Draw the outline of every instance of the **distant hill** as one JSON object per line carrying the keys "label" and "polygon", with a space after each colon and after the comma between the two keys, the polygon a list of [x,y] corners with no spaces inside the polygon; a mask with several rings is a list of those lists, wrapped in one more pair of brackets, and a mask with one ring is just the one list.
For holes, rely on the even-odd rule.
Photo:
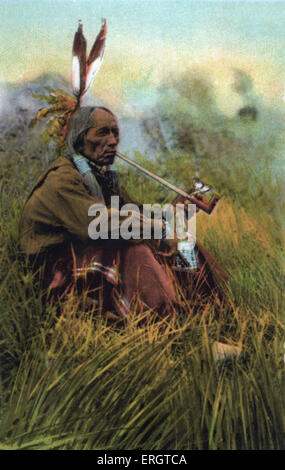
{"label": "distant hill", "polygon": [[0,83],[0,137],[17,134],[25,132],[31,119],[40,107],[44,106],[45,102],[34,98],[32,94],[46,94],[45,86],[48,86],[52,88],[62,88],[68,90],[68,83],[61,75],[48,74],[46,73],[32,80],[18,83]]}
{"label": "distant hill", "polygon": [[[34,98],[33,94],[46,94],[45,86],[55,89],[61,88],[70,92],[70,84],[62,75],[46,73],[34,79],[18,83],[0,83],[0,139],[13,138],[17,137],[17,140],[27,137],[28,127],[30,120],[41,107],[46,105],[45,102]],[[166,147],[166,141],[163,135],[159,119],[150,113],[148,116],[140,115],[133,117],[125,117],[122,110],[119,120],[121,131],[121,144],[120,149],[122,152],[138,150],[143,153],[147,153],[149,158],[153,158],[154,152],[159,148]],[[84,104],[86,105],[95,103],[91,96],[87,95],[84,99]],[[99,98],[96,98],[96,105],[101,105],[109,107],[109,103],[105,102]]]}

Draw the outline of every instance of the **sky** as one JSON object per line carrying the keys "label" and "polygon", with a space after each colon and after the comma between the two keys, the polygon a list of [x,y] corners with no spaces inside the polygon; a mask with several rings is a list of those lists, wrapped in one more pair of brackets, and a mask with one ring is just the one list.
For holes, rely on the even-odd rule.
{"label": "sky", "polygon": [[110,100],[119,105],[121,100],[131,102],[138,107],[151,101],[156,89],[164,82],[171,73],[183,73],[187,70],[206,74],[212,81],[218,105],[228,114],[235,113],[240,104],[240,96],[232,91],[233,69],[243,70],[252,77],[257,91],[265,104],[280,106],[284,104],[285,65],[285,2],[243,1],[156,0],[43,0],[39,1],[23,0],[0,0],[1,21],[0,44],[0,81],[17,82],[31,79],[45,72],[59,73],[71,79],[71,54],[73,38],[79,19],[83,21],[84,33],[90,48],[100,28],[102,16],[107,19],[108,31],[104,62],[91,91],[93,95],[108,96]]}

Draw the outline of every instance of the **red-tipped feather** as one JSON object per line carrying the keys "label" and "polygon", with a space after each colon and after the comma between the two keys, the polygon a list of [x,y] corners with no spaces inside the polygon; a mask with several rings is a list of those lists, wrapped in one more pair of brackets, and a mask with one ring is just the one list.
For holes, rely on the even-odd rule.
{"label": "red-tipped feather", "polygon": [[87,63],[87,71],[86,86],[85,91],[87,91],[91,84],[101,65],[103,58],[106,38],[107,30],[107,26],[106,21],[107,20],[103,19],[103,23],[100,31],[97,36],[89,55]]}
{"label": "red-tipped feather", "polygon": [[78,97],[84,92],[86,83],[86,40],[83,34],[83,26],[80,20],[77,32],[75,33],[73,45],[73,51],[72,74],[72,83],[73,93]]}

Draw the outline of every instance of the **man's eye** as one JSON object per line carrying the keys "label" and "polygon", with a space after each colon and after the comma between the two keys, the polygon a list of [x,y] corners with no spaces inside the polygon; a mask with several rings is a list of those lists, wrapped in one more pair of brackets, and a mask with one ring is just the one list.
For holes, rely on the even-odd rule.
{"label": "man's eye", "polygon": [[109,130],[106,128],[102,129],[96,134],[99,136],[104,136],[108,134]]}

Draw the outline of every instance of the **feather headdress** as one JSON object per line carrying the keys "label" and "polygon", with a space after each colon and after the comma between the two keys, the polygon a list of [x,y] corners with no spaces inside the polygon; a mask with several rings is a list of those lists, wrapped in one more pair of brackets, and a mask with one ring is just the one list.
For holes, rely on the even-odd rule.
{"label": "feather headdress", "polygon": [[95,76],[99,70],[103,60],[105,45],[107,30],[106,20],[103,18],[103,23],[100,31],[91,49],[88,59],[86,61],[86,41],[83,34],[82,21],[79,22],[79,26],[74,38],[73,49],[72,78],[73,93],[80,99],[89,88],[93,81]]}
{"label": "feather headdress", "polygon": [[101,29],[93,45],[87,59],[87,44],[83,32],[83,25],[80,19],[79,25],[74,37],[72,52],[72,94],[68,93],[62,89],[54,90],[48,87],[44,87],[49,91],[49,95],[34,94],[33,97],[43,99],[48,103],[47,107],[40,109],[30,123],[30,127],[34,127],[38,123],[49,117],[42,136],[48,143],[51,139],[56,142],[57,151],[60,151],[64,145],[71,117],[80,106],[82,98],[90,87],[93,81],[95,76],[99,70],[103,60],[107,30],[106,20],[103,19]]}

